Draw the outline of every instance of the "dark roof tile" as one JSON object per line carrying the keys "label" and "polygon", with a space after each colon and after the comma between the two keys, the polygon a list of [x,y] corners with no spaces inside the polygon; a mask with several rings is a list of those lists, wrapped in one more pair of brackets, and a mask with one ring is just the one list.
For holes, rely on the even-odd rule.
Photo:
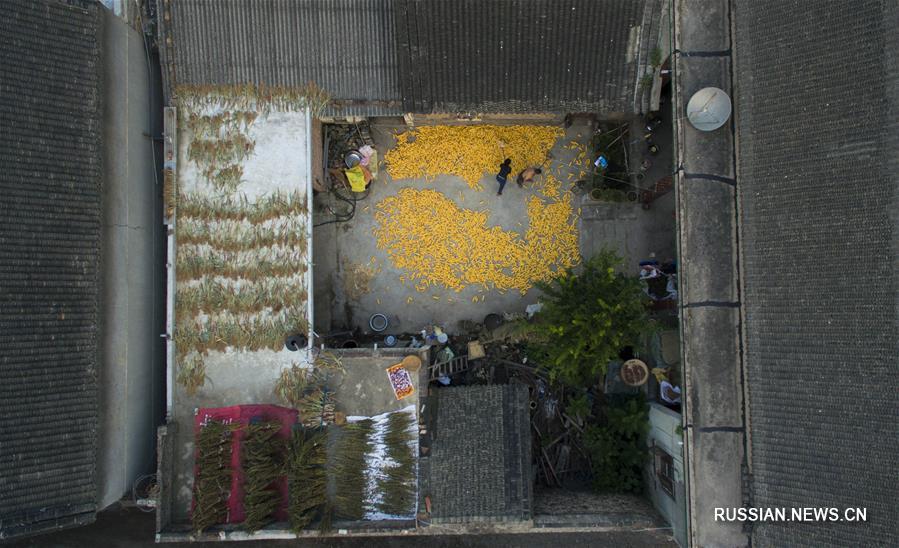
{"label": "dark roof tile", "polygon": [[0,468],[0,538],[42,528],[45,523],[64,516],[93,512],[96,504],[96,453],[98,410],[96,379],[98,343],[98,277],[100,224],[100,59],[99,38],[102,6],[94,2],[43,0],[8,4],[0,21],[0,64],[5,68],[0,91],[0,199],[3,212],[0,228]]}
{"label": "dark roof tile", "polygon": [[161,1],[160,41],[164,74],[170,92],[175,85],[263,84],[301,86],[312,80],[346,107],[329,109],[328,114],[395,115],[405,112],[486,112],[509,113],[550,112],[633,112],[638,63],[644,65],[646,50],[658,41],[661,0],[567,0],[561,3],[554,0],[457,0],[218,0]]}
{"label": "dark roof tile", "polygon": [[740,190],[749,422],[751,426],[752,505],[763,507],[867,507],[867,523],[754,524],[754,546],[891,545],[899,536],[895,515],[899,462],[899,425],[897,406],[897,255],[896,199],[899,140],[899,72],[895,63],[897,2],[828,3],[812,10],[800,3],[762,0],[734,3],[738,142],[738,186]]}
{"label": "dark roof tile", "polygon": [[496,385],[447,388],[440,388],[432,399],[437,409],[432,433],[433,437],[432,451],[427,461],[425,485],[432,502],[432,518],[435,522],[523,520],[530,519],[532,506],[530,421],[527,388],[520,385]]}

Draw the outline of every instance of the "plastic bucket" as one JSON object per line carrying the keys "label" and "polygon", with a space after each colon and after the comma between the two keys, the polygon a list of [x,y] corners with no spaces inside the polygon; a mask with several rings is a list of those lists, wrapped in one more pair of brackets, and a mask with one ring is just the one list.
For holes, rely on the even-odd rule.
{"label": "plastic bucket", "polygon": [[388,328],[389,322],[386,316],[380,313],[376,313],[371,316],[369,321],[369,325],[371,329],[375,332],[382,332]]}

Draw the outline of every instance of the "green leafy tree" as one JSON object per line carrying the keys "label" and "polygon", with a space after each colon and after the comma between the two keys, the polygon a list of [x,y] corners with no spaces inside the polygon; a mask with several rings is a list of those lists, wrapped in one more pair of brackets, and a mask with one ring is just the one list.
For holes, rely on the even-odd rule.
{"label": "green leafy tree", "polygon": [[584,263],[579,272],[571,270],[551,283],[539,285],[545,294],[543,308],[530,325],[534,334],[528,345],[528,352],[549,374],[552,380],[575,386],[582,386],[596,383],[599,375],[603,375],[610,360],[616,359],[621,347],[637,346],[643,336],[653,330],[646,309],[646,298],[638,278],[617,271],[622,261],[613,251],[605,250]]}
{"label": "green leafy tree", "polygon": [[570,396],[566,407],[566,411],[570,416],[582,420],[588,418],[591,414],[591,402],[589,397],[586,393],[578,396]]}
{"label": "green leafy tree", "polygon": [[645,437],[649,428],[648,415],[648,408],[644,397],[640,394],[628,398],[622,402],[614,403],[606,409],[604,420],[597,424],[588,425],[585,431],[583,441],[590,458],[594,489],[599,492],[612,493],[641,493],[643,489],[643,469],[648,457],[648,450]]}

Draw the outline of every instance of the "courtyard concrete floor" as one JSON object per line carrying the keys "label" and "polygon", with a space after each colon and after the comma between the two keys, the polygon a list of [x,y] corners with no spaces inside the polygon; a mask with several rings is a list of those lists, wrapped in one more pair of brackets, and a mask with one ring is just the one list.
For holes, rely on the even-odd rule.
{"label": "courtyard concrete floor", "polygon": [[[354,327],[368,334],[368,317],[377,312],[388,316],[390,325],[385,334],[414,333],[436,324],[453,333],[461,320],[482,321],[487,313],[524,312],[525,306],[539,300],[539,291],[533,288],[523,295],[517,291],[485,291],[481,288],[469,287],[458,293],[450,289],[432,288],[423,293],[416,291],[412,284],[403,285],[398,278],[405,273],[394,266],[385,252],[378,249],[372,232],[375,227],[375,204],[407,187],[438,189],[462,208],[489,210],[488,224],[523,233],[527,228],[527,199],[539,191],[535,189],[521,189],[510,181],[501,197],[496,195],[497,185],[491,174],[483,174],[480,191],[471,188],[456,176],[438,176],[435,180],[413,179],[393,180],[382,163],[378,179],[374,181],[368,198],[358,203],[355,217],[348,222],[324,225],[314,229],[313,264],[314,284],[314,327],[319,335]],[[645,210],[638,203],[603,203],[592,201],[587,195],[575,196],[573,210],[581,209],[579,245],[582,257],[590,257],[604,247],[615,249],[624,259],[624,268],[638,272],[638,262],[654,253],[659,260],[674,258],[674,195],[670,193],[653,203],[651,209]],[[556,143],[551,152],[552,160],[545,168],[561,175],[564,191],[567,171],[577,151],[564,148],[570,142],[589,143],[593,129],[586,121],[577,120]],[[345,274],[356,266],[376,264],[380,270],[369,283],[369,292],[357,298],[348,298],[344,290]],[[372,122],[372,135],[381,158],[395,143],[394,132],[404,130],[404,126]],[[318,223],[333,218],[323,209],[333,197],[321,192],[316,198],[314,221]],[[654,159],[653,171],[666,169],[660,156]],[[654,173],[647,173],[646,187],[655,182]],[[483,302],[471,302],[475,295],[485,295]],[[513,166],[513,175],[526,166]]]}
{"label": "courtyard concrete floor", "polygon": [[421,349],[380,349],[374,353],[371,349],[349,349],[338,352],[345,374],[334,374],[329,377],[328,387],[333,390],[337,409],[349,416],[373,416],[388,412],[398,411],[410,405],[417,406],[421,390],[427,389],[427,371],[424,367],[418,372],[409,372],[415,392],[402,400],[397,400],[386,371],[387,368],[401,362],[406,355],[416,355],[424,361],[428,359],[428,348]]}

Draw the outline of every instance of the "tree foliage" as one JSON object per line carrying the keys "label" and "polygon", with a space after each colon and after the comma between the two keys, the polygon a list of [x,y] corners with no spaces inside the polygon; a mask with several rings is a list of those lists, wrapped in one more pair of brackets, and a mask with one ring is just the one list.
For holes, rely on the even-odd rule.
{"label": "tree foliage", "polygon": [[650,332],[652,328],[647,315],[645,295],[637,278],[617,271],[622,261],[613,251],[605,250],[584,263],[579,273],[569,269],[565,275],[556,279],[552,283],[539,285],[545,294],[544,305],[532,324],[536,335],[528,346],[528,351],[539,364],[547,369],[551,378],[575,386],[597,383],[597,376],[605,373],[608,362],[616,358],[620,349],[628,345],[637,346],[642,336]]}
{"label": "tree foliage", "polygon": [[604,419],[598,424],[587,425],[584,435],[584,445],[590,456],[594,490],[599,492],[614,493],[641,493],[643,489],[643,467],[648,457],[648,450],[645,439],[649,427],[648,416],[648,407],[642,393],[609,406],[606,410]]}

